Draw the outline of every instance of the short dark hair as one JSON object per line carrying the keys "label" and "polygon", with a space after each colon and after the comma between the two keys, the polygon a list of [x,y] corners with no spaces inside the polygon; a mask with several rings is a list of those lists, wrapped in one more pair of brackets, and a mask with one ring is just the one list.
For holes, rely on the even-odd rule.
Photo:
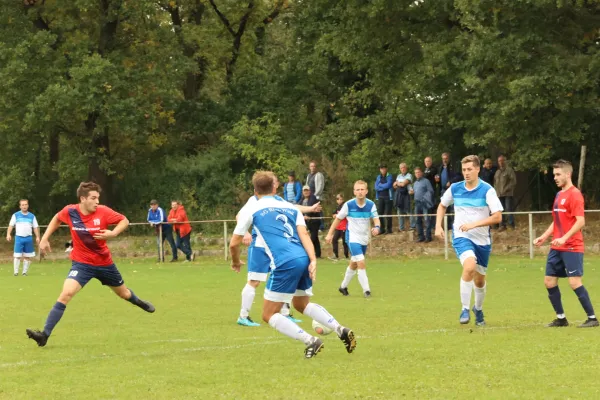
{"label": "short dark hair", "polygon": [[341,197],[339,198],[344,199],[344,197],[343,193],[339,193],[335,196],[337,197]]}
{"label": "short dark hair", "polygon": [[387,168],[387,164],[382,162],[382,163],[379,164],[379,168],[381,169],[382,168]]}
{"label": "short dark hair", "polygon": [[157,200],[153,199],[150,201],[150,205],[157,205],[159,204]]}
{"label": "short dark hair", "polygon": [[270,195],[273,191],[274,180],[274,176],[272,172],[268,171],[258,171],[253,175],[252,181],[254,188],[255,192],[259,195]]}
{"label": "short dark hair", "polygon": [[422,168],[420,167],[415,167],[414,171],[417,171],[418,170],[422,172]]}
{"label": "short dark hair", "polygon": [[571,162],[568,161],[563,159],[559,159],[553,164],[553,168],[559,168],[568,173],[573,171],[573,167],[571,163]]}
{"label": "short dark hair", "polygon": [[78,198],[84,197],[88,197],[90,192],[92,191],[96,191],[99,193],[101,192],[101,188],[99,184],[89,181],[91,182],[81,182],[77,190],[77,194]]}
{"label": "short dark hair", "polygon": [[295,171],[289,171],[288,173],[288,177],[289,176],[295,177]]}

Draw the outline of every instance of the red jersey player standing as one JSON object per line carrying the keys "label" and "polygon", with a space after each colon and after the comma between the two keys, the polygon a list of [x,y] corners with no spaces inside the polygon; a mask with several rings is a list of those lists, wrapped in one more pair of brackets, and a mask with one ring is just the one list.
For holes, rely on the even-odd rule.
{"label": "red jersey player standing", "polygon": [[568,326],[568,322],[564,314],[558,282],[558,278],[567,277],[571,286],[578,298],[587,315],[587,319],[579,328],[594,327],[599,326],[589,295],[582,283],[584,244],[581,230],[585,224],[584,211],[584,200],[582,194],[572,183],[572,175],[573,167],[569,161],[559,160],[553,166],[553,173],[555,182],[561,191],[557,193],[553,206],[553,222],[543,235],[534,240],[535,246],[541,246],[552,233],[553,238],[547,260],[545,282],[550,301],[557,315],[556,319],[546,326],[551,327],[559,327]]}
{"label": "red jersey player standing", "polygon": [[[91,279],[96,278],[104,285],[108,286],[120,297],[150,313],[155,312],[155,307],[150,303],[140,299],[125,285],[121,275],[114,263],[109,249],[106,244],[106,240],[116,237],[130,225],[128,219],[123,215],[114,211],[108,207],[99,205],[101,187],[93,182],[83,182],[78,186],[77,193],[80,203],[75,205],[68,205],[53,217],[41,240],[39,247],[41,252],[50,251],[49,238],[59,227],[62,222],[69,225],[74,248],[70,254],[72,266],[64,283],[62,291],[57,301],[48,316],[43,331],[26,330],[28,337],[36,341],[39,346],[45,346],[52,331],[61,318],[69,302]],[[109,230],[107,226],[117,224],[113,230]]]}

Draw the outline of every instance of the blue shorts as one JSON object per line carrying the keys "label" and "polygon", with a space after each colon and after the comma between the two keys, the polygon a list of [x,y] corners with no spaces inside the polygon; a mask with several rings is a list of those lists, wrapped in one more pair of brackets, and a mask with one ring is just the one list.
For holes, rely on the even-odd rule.
{"label": "blue shorts", "polygon": [[312,281],[309,276],[308,268],[310,261],[308,257],[304,256],[289,261],[284,264],[273,269],[269,277],[264,294],[264,299],[276,302],[282,302],[289,303],[294,296],[312,296]]}
{"label": "blue shorts", "polygon": [[478,245],[466,238],[459,237],[453,239],[453,246],[457,255],[462,265],[467,258],[474,257],[478,266],[476,271],[485,276],[491,252],[491,245]]}
{"label": "blue shorts", "polygon": [[362,244],[349,242],[347,240],[348,246],[348,247],[351,257],[351,261],[356,262],[364,260],[367,250],[367,246]]}
{"label": "blue shorts", "polygon": [[267,280],[267,276],[271,268],[271,259],[266,252],[265,248],[261,247],[250,246],[248,249],[248,256],[247,260],[248,266],[248,280],[253,280],[265,282]]}
{"label": "blue shorts", "polygon": [[14,249],[14,257],[35,257],[35,250],[32,236],[23,237],[19,236],[15,236]]}
{"label": "blue shorts", "polygon": [[545,276],[562,277],[570,277],[583,276],[583,257],[584,253],[580,252],[570,252],[551,249],[547,257],[546,272]]}
{"label": "blue shorts", "polygon": [[83,288],[91,279],[96,278],[104,285],[114,287],[118,287],[124,284],[123,279],[115,264],[107,266],[94,266],[73,261],[71,269],[66,279],[75,279]]}

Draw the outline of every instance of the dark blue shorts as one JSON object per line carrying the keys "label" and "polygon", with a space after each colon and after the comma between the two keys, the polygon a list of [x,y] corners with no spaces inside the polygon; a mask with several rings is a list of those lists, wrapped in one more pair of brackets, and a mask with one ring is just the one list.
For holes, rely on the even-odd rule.
{"label": "dark blue shorts", "polygon": [[559,251],[551,248],[547,258],[546,271],[546,276],[561,277],[570,277],[583,276],[583,257],[584,253],[578,252]]}
{"label": "dark blue shorts", "polygon": [[73,261],[71,269],[69,272],[67,279],[75,279],[83,288],[91,279],[96,278],[104,285],[114,287],[118,287],[124,284],[124,281],[118,269],[114,264],[107,266],[94,266]]}

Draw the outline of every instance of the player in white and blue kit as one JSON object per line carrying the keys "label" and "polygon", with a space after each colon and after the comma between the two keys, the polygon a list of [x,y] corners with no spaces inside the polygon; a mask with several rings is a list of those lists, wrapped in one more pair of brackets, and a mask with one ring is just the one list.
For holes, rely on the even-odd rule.
{"label": "player in white and blue kit", "polygon": [[6,238],[9,243],[12,239],[11,234],[15,229],[14,254],[14,275],[17,276],[19,272],[20,263],[23,259],[23,276],[27,275],[31,262],[31,258],[35,257],[35,249],[33,239],[33,234],[35,233],[37,245],[40,241],[39,226],[36,217],[28,211],[28,200],[22,199],[19,203],[20,211],[14,213],[10,220]]}
{"label": "player in white and blue kit", "polygon": [[449,190],[445,191],[437,211],[436,230],[436,236],[443,239],[445,234],[442,225],[447,208],[454,202],[455,216],[452,230],[453,236],[453,247],[463,267],[463,271],[460,283],[460,292],[462,309],[459,320],[460,324],[467,324],[470,320],[470,305],[472,292],[475,291],[475,303],[473,309],[476,325],[485,326],[484,315],[482,309],[486,291],[486,273],[491,250],[491,241],[490,226],[501,222],[503,208],[494,188],[487,183],[479,179],[480,163],[478,156],[472,155],[462,159],[462,170],[465,181],[452,184]]}
{"label": "player in white and blue kit", "polygon": [[[345,296],[349,295],[347,288],[354,276],[358,273],[358,279],[366,299],[372,296],[366,271],[365,255],[369,239],[369,233],[376,237],[380,232],[380,222],[375,203],[366,198],[368,191],[368,186],[366,182],[360,180],[354,183],[354,192],[355,198],[345,203],[337,214],[326,238],[327,243],[331,243],[335,230],[342,219],[347,218],[348,224],[346,235],[346,240],[351,256],[351,262],[346,271],[344,279],[339,289],[340,293]],[[376,226],[371,230],[371,218]]]}
{"label": "player in white and blue kit", "polygon": [[[261,326],[250,318],[250,313],[257,289],[261,282],[265,282],[272,267],[272,262],[265,250],[265,245],[264,240],[258,238],[255,230],[253,227],[251,236],[247,231],[244,236],[244,244],[248,245],[248,255],[247,260],[248,266],[247,283],[244,287],[241,294],[241,308],[237,323],[239,325],[252,327]],[[255,195],[250,197],[245,206],[241,209],[236,218],[252,207],[258,200],[258,196]],[[320,204],[318,203],[310,207],[296,205],[294,206],[302,212],[312,212],[320,210]],[[294,322],[303,322],[294,318],[290,313],[290,306],[286,303],[282,308],[281,313],[286,317]],[[275,175],[272,195],[279,201],[285,201],[280,197],[275,195],[280,183]]]}
{"label": "player in white and blue kit", "polygon": [[263,320],[280,332],[294,339],[306,343],[305,358],[313,358],[323,347],[323,342],[304,331],[295,323],[279,313],[283,304],[291,302],[297,310],[336,332],[350,354],[356,346],[354,334],[351,330],[342,326],[322,307],[309,301],[312,291],[312,284],[316,277],[317,262],[314,250],[302,213],[291,204],[278,200],[272,195],[274,176],[271,172],[257,172],[253,178],[254,191],[258,198],[256,203],[238,215],[238,221],[230,245],[230,250],[232,257],[232,268],[237,271],[241,269],[240,248],[243,238],[250,226],[254,226],[258,240],[264,240],[265,250],[272,262],[271,270],[264,295]]}

